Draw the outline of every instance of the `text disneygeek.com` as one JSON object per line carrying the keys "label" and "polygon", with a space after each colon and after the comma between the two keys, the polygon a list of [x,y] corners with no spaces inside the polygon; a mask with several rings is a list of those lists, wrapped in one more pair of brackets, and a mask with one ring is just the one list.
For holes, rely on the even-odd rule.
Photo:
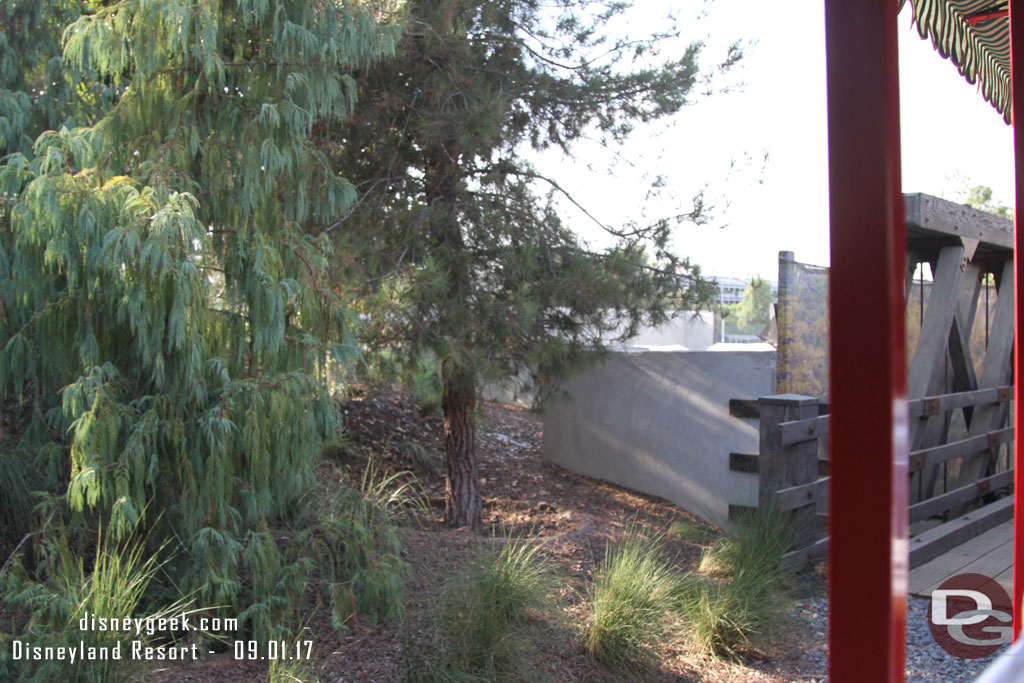
{"label": "text disneygeek.com", "polygon": [[[238,619],[201,616],[183,613],[171,618],[108,618],[86,613],[77,624],[80,632],[123,634],[128,638],[118,639],[116,635],[97,645],[94,638],[84,638],[76,643],[57,646],[26,640],[11,640],[11,658],[16,661],[37,660],[76,662],[82,661],[113,660],[172,661],[195,660],[219,650],[203,648],[196,641],[186,645],[180,645],[182,632],[196,631],[208,634],[218,633],[224,634],[238,629]],[[290,660],[309,659],[312,654],[312,641],[278,641],[230,640],[226,642],[235,659],[248,660]],[[172,634],[178,636],[177,643],[155,644],[153,636]],[[216,639],[223,643],[225,638]]]}

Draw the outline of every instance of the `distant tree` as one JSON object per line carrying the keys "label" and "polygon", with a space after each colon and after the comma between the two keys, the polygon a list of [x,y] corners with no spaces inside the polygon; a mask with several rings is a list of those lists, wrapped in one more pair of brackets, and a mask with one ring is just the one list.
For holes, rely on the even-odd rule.
{"label": "distant tree", "polygon": [[737,305],[735,314],[737,325],[747,334],[759,334],[771,319],[771,307],[774,297],[770,283],[762,278],[754,277],[745,289],[741,302]]}
{"label": "distant tree", "polygon": [[[446,521],[452,526],[479,525],[482,510],[477,469],[474,415],[480,382],[505,377],[525,377],[541,397],[551,394],[568,374],[594,359],[617,329],[626,340],[643,324],[663,323],[669,311],[698,308],[710,295],[697,267],[676,256],[669,247],[674,219],[610,230],[620,239],[615,247],[600,253],[590,252],[558,215],[552,193],[563,192],[557,179],[542,176],[525,157],[526,150],[554,147],[570,153],[573,144],[589,134],[611,145],[625,140],[634,125],[671,115],[687,104],[703,76],[697,63],[701,45],[692,44],[676,58],[651,67],[660,35],[640,40],[611,39],[607,32],[613,21],[622,22],[626,3],[568,0],[541,3],[537,0],[411,0],[405,4],[409,25],[395,59],[372,68],[362,80],[361,105],[350,126],[323,143],[339,142],[337,166],[361,191],[359,204],[347,219],[330,226],[338,244],[338,265],[348,289],[363,295],[367,341],[400,350],[411,362],[431,351],[440,361],[446,461]],[[699,205],[679,220],[700,220],[704,209]],[[735,49],[722,69],[741,57]]]}
{"label": "distant tree", "polygon": [[990,187],[982,185],[979,185],[968,188],[964,194],[964,202],[976,209],[997,215],[1004,218],[1013,219],[1013,209],[993,200],[993,191]]}

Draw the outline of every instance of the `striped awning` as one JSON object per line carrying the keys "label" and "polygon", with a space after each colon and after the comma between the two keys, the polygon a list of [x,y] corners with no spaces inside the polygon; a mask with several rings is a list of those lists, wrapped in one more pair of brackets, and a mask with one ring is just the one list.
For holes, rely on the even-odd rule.
{"label": "striped awning", "polygon": [[969,83],[977,84],[982,95],[1001,113],[1008,125],[1011,121],[1010,39],[1009,35],[1008,2],[1004,0],[910,0],[915,24],[922,38],[931,38],[933,44],[940,54],[954,63]]}

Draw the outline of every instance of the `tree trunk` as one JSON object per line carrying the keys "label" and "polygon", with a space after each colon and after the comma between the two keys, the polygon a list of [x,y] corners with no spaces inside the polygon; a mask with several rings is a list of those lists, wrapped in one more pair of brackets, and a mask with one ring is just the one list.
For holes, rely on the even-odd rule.
{"label": "tree trunk", "polygon": [[482,525],[482,508],[476,459],[474,411],[476,397],[475,381],[464,373],[446,368],[443,374],[443,404],[446,469],[445,523],[452,527],[472,526],[475,530]]}

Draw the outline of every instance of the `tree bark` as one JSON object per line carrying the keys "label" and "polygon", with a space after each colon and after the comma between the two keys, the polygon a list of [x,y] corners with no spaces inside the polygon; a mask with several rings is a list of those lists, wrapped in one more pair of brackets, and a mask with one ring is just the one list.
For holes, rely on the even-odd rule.
{"label": "tree bark", "polygon": [[476,399],[475,381],[463,373],[446,368],[443,374],[443,388],[442,407],[444,418],[446,469],[445,522],[450,527],[470,526],[476,529],[482,526],[482,502],[480,494],[475,445],[475,426],[473,413]]}

